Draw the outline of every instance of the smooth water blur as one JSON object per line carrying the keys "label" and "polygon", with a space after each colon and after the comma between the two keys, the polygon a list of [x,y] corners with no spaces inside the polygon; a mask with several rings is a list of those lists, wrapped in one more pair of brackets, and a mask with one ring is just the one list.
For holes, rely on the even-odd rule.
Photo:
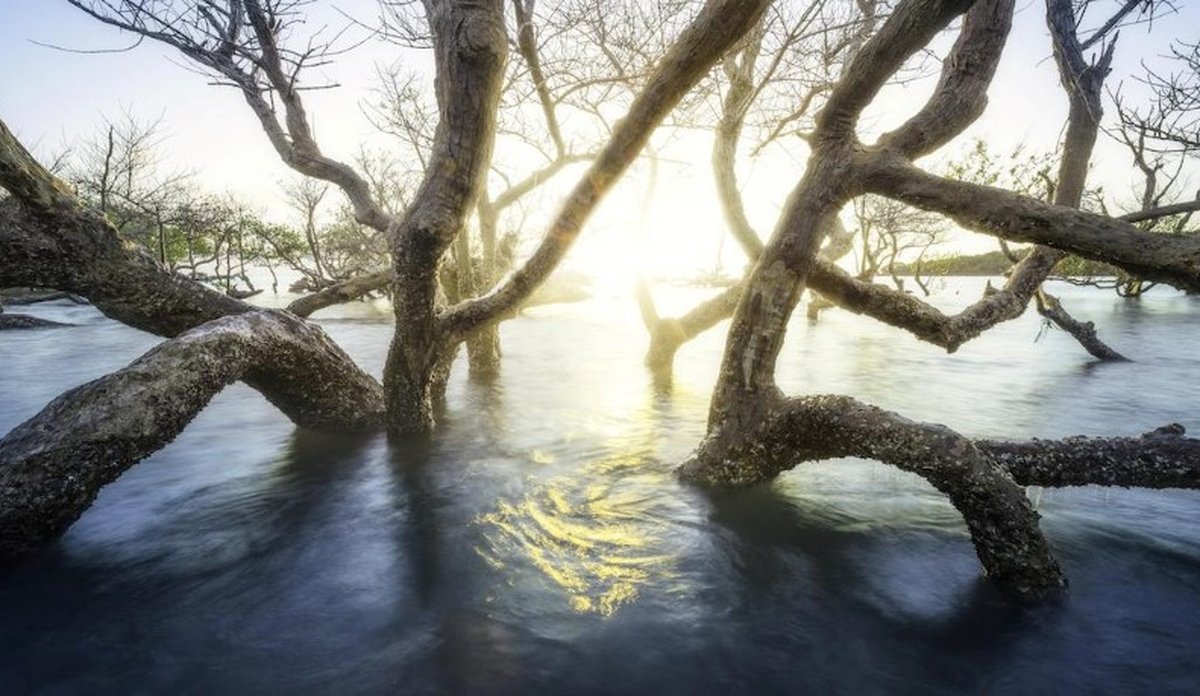
{"label": "smooth water blur", "polygon": [[[541,308],[504,325],[504,373],[493,386],[471,383],[457,366],[440,430],[431,444],[388,445],[382,437],[338,438],[297,431],[256,393],[240,385],[220,394],[174,443],[120,477],[55,547],[0,570],[0,692],[7,693],[800,693],[1197,693],[1200,684],[1200,491],[1030,490],[1073,585],[1066,599],[1030,609],[1008,604],[984,580],[959,515],[924,481],[880,464],[851,460],[805,465],[756,490],[710,497],[678,484],[670,472],[698,441],[723,339],[717,330],[682,349],[673,386],[655,386],[640,366],[646,338],[628,298],[601,298],[579,305]],[[951,355],[860,317],[832,310],[816,325],[794,321],[779,372],[788,392],[843,392],[975,435],[1007,437],[1136,434],[1175,420],[1200,431],[1200,299],[1164,292],[1131,303],[1098,291],[1062,287],[1064,304],[1138,362],[1097,366],[1061,331],[1040,336],[1036,314],[1002,326]],[[37,314],[82,324],[76,328],[0,334],[0,433],[35,413],[60,391],[122,366],[156,342],[80,307],[42,306]],[[366,368],[379,374],[390,334],[386,311],[368,303],[337,309],[322,325]],[[955,280],[938,297],[948,308],[978,297],[980,283]],[[663,305],[683,307],[703,292],[663,290]]]}

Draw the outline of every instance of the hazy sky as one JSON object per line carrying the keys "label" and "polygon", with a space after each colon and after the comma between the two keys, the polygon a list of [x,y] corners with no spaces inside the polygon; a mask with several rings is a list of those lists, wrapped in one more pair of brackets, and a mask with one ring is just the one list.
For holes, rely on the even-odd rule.
{"label": "hazy sky", "polygon": [[[172,50],[149,42],[127,53],[86,55],[55,51],[34,42],[50,43],[80,49],[106,49],[130,44],[130,38],[85,16],[61,0],[0,0],[0,115],[26,143],[43,155],[55,152],[74,139],[94,133],[103,115],[114,117],[127,110],[142,118],[163,118],[169,162],[195,171],[199,182],[207,189],[237,193],[276,217],[286,214],[279,202],[279,182],[289,176],[239,95],[230,89],[208,86],[206,78],[186,69]],[[645,173],[635,171],[596,217],[572,263],[592,267],[610,262],[630,267],[632,241],[649,229],[653,242],[646,256],[653,265],[675,272],[713,264],[723,229],[708,170],[708,141],[687,141],[680,157],[695,155],[695,163],[660,177],[658,202],[643,221],[640,193]],[[1000,153],[1023,141],[1033,150],[1053,148],[1061,133],[1066,111],[1065,97],[1059,88],[1040,1],[1020,0],[1016,24],[997,77],[990,91],[991,105],[983,118],[942,156],[958,151],[975,137],[984,137]],[[342,88],[308,94],[308,105],[323,151],[349,160],[363,142],[380,142],[358,107],[373,83],[375,65],[402,60],[409,68],[428,71],[428,54],[400,54],[394,47],[369,42],[325,70]],[[1139,73],[1139,61],[1157,61],[1173,39],[1200,33],[1200,6],[1185,3],[1180,14],[1158,24],[1151,33],[1144,28],[1129,28],[1121,35],[1111,87]],[[752,218],[764,232],[770,229],[784,197],[801,173],[802,161],[774,156],[745,166],[743,181]],[[887,90],[863,119],[865,134],[886,130],[909,115],[932,88],[932,80]],[[1111,140],[1101,139],[1092,182],[1103,183],[1114,201],[1127,201],[1136,178],[1127,155]],[[375,16],[374,0],[334,0],[316,5],[314,24],[343,22],[335,9],[365,20]],[[955,248],[966,250],[992,249],[993,243],[985,238],[957,241]],[[735,246],[724,244],[727,268],[741,265]],[[533,218],[530,238],[542,233]],[[564,187],[574,178],[570,173],[561,180]]]}

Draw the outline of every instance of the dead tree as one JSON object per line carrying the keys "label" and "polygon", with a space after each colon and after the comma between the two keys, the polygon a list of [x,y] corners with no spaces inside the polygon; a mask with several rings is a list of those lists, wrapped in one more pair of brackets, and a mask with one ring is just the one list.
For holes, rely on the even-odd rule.
{"label": "dead tree", "polygon": [[[1059,589],[1065,581],[1019,484],[1197,486],[1200,445],[1174,425],[1137,438],[1079,438],[1011,443],[972,440],[941,426],[918,423],[843,396],[785,397],[775,384],[775,367],[788,321],[804,288],[822,283],[846,302],[885,301],[890,322],[913,330],[938,326],[915,297],[879,285],[863,296],[817,256],[842,207],[858,195],[876,194],[949,217],[964,227],[1005,240],[1032,243],[1115,265],[1155,281],[1200,291],[1200,238],[1151,234],[1128,222],[928,173],[912,163],[955,138],[980,115],[1011,22],[1013,0],[903,0],[872,37],[860,46],[814,121],[808,165],[740,292],[710,409],[707,438],[680,471],[689,480],[712,485],[746,485],[763,481],[800,462],[852,455],[874,458],[919,474],[948,496],[964,517],[984,568],[1002,588],[1032,597]],[[7,502],[4,544],[11,554],[54,537],[121,468],[154,449],[226,382],[243,378],[303,426],[366,428],[379,420],[379,388],[316,330],[294,317],[262,312],[165,272],[153,259],[122,244],[103,219],[85,208],[0,128],[0,182],[13,196],[0,205],[0,283],[57,288],[86,296],[112,317],[175,337],[121,372],[64,395],[0,442],[0,488]],[[589,214],[641,151],[654,128],[712,66],[760,20],[766,0],[710,0],[667,52],[562,207],[535,253],[488,294],[444,308],[437,303],[437,267],[478,199],[492,138],[505,44],[500,0],[467,4],[427,1],[438,66],[439,127],[424,181],[404,215],[390,216],[367,195],[351,197],[360,220],[383,225],[392,237],[398,327],[385,376],[386,419],[393,434],[429,430],[435,378],[451,348],[510,312],[548,276],[577,239]],[[276,5],[240,0],[200,18],[225,39],[216,50],[184,42],[175,23],[139,31],[176,46],[214,71],[233,60],[229,80],[246,79],[245,95],[285,161],[352,194],[366,192],[357,173],[321,154],[308,127],[293,77],[304,60],[278,58]],[[869,146],[857,137],[858,117],[900,67],[960,15],[964,21],[933,96],[910,120]],[[158,420],[136,405],[157,401],[175,373],[186,382]],[[85,434],[68,437],[62,427],[88,419],[108,425]],[[261,90],[272,93],[285,110],[282,125]],[[86,463],[87,472],[73,470],[67,460]],[[236,43],[243,30],[253,37],[249,44]],[[1053,17],[1063,0],[1049,0]]]}
{"label": "dead tree", "polygon": [[[948,496],[964,518],[985,571],[1002,588],[1017,595],[1037,596],[1058,590],[1066,581],[1037,525],[1037,516],[1005,462],[1020,451],[1027,462],[1039,453],[1080,475],[1074,484],[1136,485],[1136,476],[1105,473],[1129,465],[1125,457],[1143,447],[1146,485],[1157,485],[1161,471],[1179,472],[1170,485],[1196,486],[1200,441],[1183,437],[1177,428],[1139,441],[1079,438],[992,446],[981,445],[943,426],[918,423],[843,396],[786,398],[775,384],[774,372],[788,322],[802,290],[818,276],[817,250],[839,210],[856,195],[874,193],[944,215],[967,228],[1011,241],[1031,242],[1141,270],[1180,287],[1200,286],[1200,244],[1192,240],[1151,235],[1126,222],[1028,198],[1007,191],[939,177],[915,167],[913,160],[937,150],[973,122],[985,108],[987,89],[1007,38],[1013,7],[1011,0],[906,0],[858,52],[847,73],[833,89],[815,124],[813,154],[738,302],[710,409],[707,438],[679,471],[686,479],[708,485],[748,485],[766,480],[801,462],[853,455],[876,459],[919,474]],[[857,119],[889,77],[959,15],[963,26],[945,61],[939,85],[927,103],[904,124],[868,146],[857,137]],[[920,318],[917,313],[892,316],[899,323]],[[911,297],[884,287],[889,297]],[[1051,16],[1061,7],[1049,0]]]}
{"label": "dead tree", "polygon": [[63,531],[90,503],[100,488],[135,462],[169,442],[221,388],[239,379],[254,387],[300,427],[343,432],[375,429],[383,422],[383,395],[378,382],[361,371],[321,330],[285,313],[260,310],[173,273],[137,246],[120,237],[105,216],[81,203],[69,187],[41,167],[0,121],[0,185],[11,194],[0,205],[0,285],[51,288],[85,297],[103,313],[131,326],[172,339],[127,370],[61,396],[37,416],[0,439],[0,557],[18,553]]}
{"label": "dead tree", "polygon": [[[55,538],[86,508],[101,487],[130,465],[167,443],[224,385],[239,379],[253,386],[301,427],[345,431],[372,429],[384,421],[392,433],[422,432],[431,428],[434,379],[451,350],[475,331],[514,310],[552,271],[581,232],[588,215],[637,155],[661,119],[765,10],[766,0],[709,0],[655,70],[602,151],[570,195],[535,254],[490,293],[445,309],[436,306],[437,266],[476,200],[488,153],[505,44],[500,1],[466,5],[431,0],[427,6],[436,46],[441,124],[424,181],[408,211],[394,219],[376,205],[354,171],[319,154],[276,40],[280,6],[247,1],[228,4],[226,14],[206,2],[198,18],[225,39],[214,49],[193,44],[174,22],[148,27],[153,15],[126,4],[137,31],[179,47],[190,57],[245,83],[243,92],[286,162],[344,188],[361,220],[385,225],[393,240],[394,284],[399,328],[389,356],[384,391],[318,329],[289,314],[257,309],[167,271],[152,257],[121,239],[103,216],[81,204],[69,187],[42,168],[0,122],[0,184],[11,196],[0,203],[0,285],[52,288],[84,296],[112,319],[172,338],[122,371],[66,393],[0,441],[0,556],[13,555]],[[262,79],[285,107],[286,125],[282,125],[258,88]],[[248,44],[236,43],[244,30],[253,37]],[[121,21],[92,9],[112,24]]]}
{"label": "dead tree", "polygon": [[[670,24],[697,3],[687,2],[628,3],[613,7],[590,0],[562,3],[537,13],[531,0],[511,0],[510,31],[516,53],[506,72],[497,119],[497,144],[540,160],[539,166],[515,170],[494,160],[467,225],[451,247],[452,267],[442,287],[450,304],[468,300],[498,283],[515,262],[507,251],[521,221],[514,214],[546,184],[574,166],[592,161],[613,126],[607,112],[615,104],[629,104],[640,90],[674,37]],[[370,109],[372,122],[381,130],[395,137],[424,169],[435,140],[436,110],[427,107],[413,77],[395,69],[384,73],[379,102]],[[289,309],[304,316],[319,309],[386,288],[392,281],[389,272],[375,271],[352,277],[291,303]],[[481,328],[466,339],[470,374],[490,378],[499,370],[500,347],[497,321]],[[425,46],[431,42],[426,28],[409,16],[397,11],[390,19],[386,33],[400,44]],[[586,119],[599,136],[581,138],[565,136],[560,121],[564,112],[577,119]],[[646,43],[646,26],[655,26],[653,42]],[[529,117],[527,105],[536,104],[538,117]]]}
{"label": "dead tree", "polygon": [[[762,252],[763,241],[746,212],[737,173],[739,151],[748,131],[755,136],[754,156],[788,136],[806,138],[813,113],[847,63],[845,59],[874,31],[877,19],[877,2],[862,0],[854,3],[814,2],[804,6],[785,4],[775,8],[722,62],[720,71],[709,88],[718,104],[710,164],[727,230],[752,264]],[[640,280],[635,291],[642,318],[650,339],[644,363],[659,380],[669,376],[676,352],[687,342],[732,316],[743,285],[739,282],[677,317],[660,317],[649,283]],[[830,234],[820,256],[833,263],[850,251],[854,235],[839,224]]]}
{"label": "dead tree", "polygon": [[[953,352],[999,323],[1020,317],[1040,292],[1050,320],[1073,335],[1093,356],[1104,361],[1126,359],[1097,338],[1092,323],[1076,321],[1055,298],[1047,298],[1041,285],[1069,253],[1044,246],[1037,247],[1011,269],[1005,285],[951,316],[920,300],[852,276],[831,262],[829,250],[844,249],[846,240],[852,238],[839,218],[833,217],[827,235],[826,250],[816,258],[807,286],[820,295],[817,306],[828,302],[909,331],[918,338]],[[1055,204],[1078,206],[1083,192],[1092,149],[1099,131],[1103,82],[1111,62],[1115,40],[1105,43],[1117,26],[1135,10],[1153,15],[1154,7],[1141,10],[1133,3],[1125,3],[1113,16],[1117,21],[1108,21],[1084,39],[1078,38],[1074,12],[1068,2],[1056,2],[1047,4],[1047,16],[1060,77],[1069,99],[1069,115],[1056,184],[1052,189]],[[651,343],[646,363],[656,370],[668,370],[675,350],[684,342],[731,316],[740,292],[741,283],[677,319],[654,318]],[[761,250],[761,238],[747,221],[736,186],[717,186],[731,231],[753,260]],[[1122,218],[1131,222],[1168,216],[1193,209],[1194,205],[1158,207]],[[717,181],[734,181],[729,158],[713,158],[722,164]],[[1097,62],[1088,64],[1083,51],[1098,44],[1104,49]],[[864,9],[864,27],[874,27],[873,15]],[[856,47],[865,36],[853,34],[848,46]],[[940,85],[943,91],[955,89],[955,85]]]}
{"label": "dead tree", "polygon": [[321,329],[285,312],[255,310],[212,320],[163,343],[121,370],[67,391],[0,440],[0,558],[15,555],[57,538],[91,505],[100,490],[134,464],[172,441],[211,399],[228,385],[240,379],[259,386],[270,382],[275,394],[291,388],[333,393],[319,404],[307,404],[304,411],[288,408],[299,423],[323,428],[372,427],[375,420],[344,386],[355,381],[377,401],[377,386],[364,380]]}
{"label": "dead tree", "polygon": [[314,43],[304,50],[290,50],[280,41],[297,22],[291,3],[260,0],[230,0],[182,10],[165,3],[98,3],[87,0],[70,0],[73,5],[104,22],[175,47],[186,57],[239,89],[284,162],[303,174],[338,185],[351,201],[357,221],[387,235],[391,241],[393,302],[397,324],[384,375],[388,430],[396,435],[431,431],[433,424],[433,401],[443,388],[449,362],[460,343],[511,313],[549,274],[565,254],[595,206],[638,153],[656,126],[708,69],[760,17],[767,0],[710,0],[662,59],[586,173],[565,202],[538,249],[528,260],[488,293],[444,309],[438,301],[438,267],[478,203],[493,144],[507,48],[502,0],[468,3],[428,0],[424,4],[435,58],[438,125],[423,180],[406,212],[390,216],[373,196],[365,179],[351,167],[321,153],[304,107],[300,77],[305,67],[328,58],[329,45]]}

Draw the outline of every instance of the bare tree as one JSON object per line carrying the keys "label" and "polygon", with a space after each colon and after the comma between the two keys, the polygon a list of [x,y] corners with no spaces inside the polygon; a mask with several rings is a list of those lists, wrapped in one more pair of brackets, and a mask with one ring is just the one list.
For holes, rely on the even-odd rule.
{"label": "bare tree", "polygon": [[[784,397],[774,383],[774,371],[788,320],[804,286],[817,278],[817,250],[841,207],[861,192],[882,195],[947,216],[964,227],[1011,241],[1033,242],[1122,265],[1150,269],[1159,279],[1189,288],[1198,282],[1167,269],[1192,254],[1179,239],[1150,235],[1127,223],[997,189],[935,176],[916,167],[911,161],[942,147],[983,112],[987,89],[1007,37],[1013,6],[1008,0],[985,0],[974,3],[910,0],[902,3],[858,53],[846,75],[834,88],[817,120],[812,157],[738,303],[710,410],[708,436],[680,471],[685,478],[710,485],[745,485],[766,479],[800,462],[852,455],[881,460],[921,475],[946,495],[963,515],[985,570],[1002,587],[1017,594],[1038,595],[1058,589],[1064,582],[1058,565],[1037,526],[1037,517],[1018,484],[1055,483],[1050,471],[1071,469],[1093,484],[1128,485],[1197,485],[1197,441],[1181,437],[1177,428],[1127,440],[1077,438],[1006,445],[973,441],[942,426],[922,424],[842,396]],[[913,117],[869,146],[858,141],[856,121],[891,74],[960,14],[965,18],[934,94]],[[1082,190],[1082,176],[1072,177],[1071,165],[1078,164],[1067,147],[1056,194],[1058,202],[1073,202]],[[1071,18],[1069,4],[1048,0],[1051,25]],[[875,285],[899,306],[924,304],[909,295]],[[902,312],[888,318],[912,325],[926,319],[918,311]],[[1052,462],[1034,471],[1013,464],[1017,459]],[[1085,137],[1089,131],[1078,124],[1074,131]]]}
{"label": "bare tree", "polygon": [[[447,307],[439,302],[439,264],[464,230],[481,194],[496,124],[506,44],[501,2],[425,2],[437,60],[438,125],[422,182],[404,213],[395,216],[376,202],[363,176],[320,153],[305,118],[294,75],[316,53],[287,51],[277,44],[295,6],[242,0],[222,5],[202,1],[198,16],[166,14],[169,23],[123,4],[128,14],[98,15],[170,44],[240,87],[286,162],[345,191],[360,222],[389,235],[397,324],[381,393],[319,330],[290,314],[260,311],[168,272],[151,257],[122,243],[110,224],[37,163],[5,128],[0,128],[0,183],[11,195],[0,207],[0,283],[57,288],[84,295],[114,319],[174,337],[129,367],[63,395],[0,442],[0,554],[16,553],[57,536],[91,502],[100,486],[177,433],[215,392],[234,379],[248,381],[305,428],[368,428],[384,419],[392,434],[429,431],[438,376],[455,346],[514,310],[550,274],[579,236],[590,213],[637,157],[666,115],[762,19],[766,1],[709,0],[659,60],[583,176],[566,198],[535,252],[488,293]],[[926,172],[913,162],[947,144],[979,117],[1010,28],[1013,0],[903,0],[856,49],[812,123],[808,164],[739,293],[710,410],[707,436],[679,474],[699,484],[733,486],[759,483],[801,462],[862,455],[922,475],[960,510],[986,572],[1005,590],[1026,597],[1052,593],[1065,582],[1021,485],[1200,486],[1200,444],[1173,424],[1138,437],[1001,442],[971,439],[942,426],[916,422],[843,396],[784,396],[775,383],[775,369],[791,314],[805,288],[814,287],[843,305],[950,347],[994,324],[1009,305],[999,303],[955,334],[950,320],[917,297],[891,287],[858,281],[818,255],[843,207],[861,195],[881,196],[948,218],[964,228],[1010,242],[1040,245],[1019,266],[1067,252],[1116,266],[1149,280],[1200,291],[1200,237],[1151,233],[1130,222],[1078,208],[1098,114],[1073,108],[1053,202]],[[911,118],[870,145],[859,140],[858,119],[886,83],[959,17],[963,19],[933,95]],[[1112,53],[1106,45],[1096,65],[1074,61],[1091,39],[1078,40],[1070,0],[1046,1],[1059,61],[1071,68],[1073,103],[1086,108],[1098,84],[1090,71]],[[187,26],[213,33],[199,44]],[[265,93],[284,109],[282,124]],[[1045,279],[1027,269],[1024,283]]]}
{"label": "bare tree", "polygon": [[[383,391],[316,328],[291,315],[261,311],[168,272],[152,258],[123,243],[110,224],[37,163],[5,127],[0,127],[0,184],[11,196],[0,204],[0,285],[49,287],[80,293],[114,319],[174,338],[122,371],[66,393],[0,441],[0,555],[15,554],[56,537],[91,503],[100,487],[170,440],[221,387],[238,378],[254,386],[302,427],[354,430],[384,422],[393,435],[430,430],[436,377],[458,343],[512,311],[547,277],[580,234],[587,217],[639,152],[659,122],[763,13],[766,0],[709,0],[664,56],[594,162],[570,194],[536,252],[489,294],[443,309],[437,303],[437,267],[477,200],[490,149],[506,45],[500,1],[468,4],[430,0],[426,7],[435,47],[440,124],[422,184],[404,215],[392,216],[374,201],[366,181],[350,168],[319,153],[303,110],[295,73],[319,51],[288,52],[276,42],[290,25],[296,5],[235,0],[225,5],[205,1],[188,12],[166,4],[76,4],[103,20],[167,43],[239,86],[284,160],[302,172],[338,185],[349,196],[360,223],[380,226],[392,242],[397,329],[385,370]],[[80,419],[106,419],[106,428],[79,428]],[[283,124],[265,94],[272,94],[285,111]]]}
{"label": "bare tree", "polygon": [[[785,137],[794,137],[806,144],[814,115],[838,76],[848,65],[846,58],[872,34],[880,10],[873,0],[854,2],[781,3],[772,7],[761,22],[721,64],[721,69],[710,82],[707,95],[714,103],[715,123],[698,122],[714,131],[711,168],[728,231],[753,265],[763,249],[762,238],[749,219],[737,175],[740,145],[747,136],[754,138],[753,157],[773,146],[786,146]],[[660,317],[649,283],[640,279],[636,293],[641,315],[650,337],[645,363],[660,380],[669,376],[675,354],[683,344],[731,317],[744,285],[735,284],[677,317]],[[854,234],[840,226],[833,231],[821,255],[832,263],[850,251]]]}

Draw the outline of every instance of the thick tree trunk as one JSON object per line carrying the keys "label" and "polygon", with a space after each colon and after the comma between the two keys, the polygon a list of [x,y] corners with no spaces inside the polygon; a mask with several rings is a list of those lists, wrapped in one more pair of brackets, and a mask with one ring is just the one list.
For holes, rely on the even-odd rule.
{"label": "thick tree trunk", "polygon": [[437,307],[437,269],[447,249],[464,231],[466,218],[477,202],[491,155],[507,49],[502,0],[487,0],[469,4],[442,2],[428,4],[428,18],[433,34],[437,74],[435,82],[440,120],[429,165],[413,203],[393,233],[392,246],[394,270],[393,300],[397,325],[385,368],[384,385],[388,408],[388,429],[392,436],[431,432],[434,422],[435,369],[462,339],[449,337],[440,325]]}
{"label": "thick tree trunk", "polygon": [[469,372],[472,377],[486,380],[496,377],[499,373],[502,354],[499,330],[499,324],[492,324],[478,330],[467,339],[467,349]]}
{"label": "thick tree trunk", "polygon": [[[140,330],[168,337],[221,317],[256,311],[254,307],[165,270],[155,259],[120,237],[103,216],[83,207],[68,188],[41,167],[0,121],[0,184],[13,195],[0,203],[0,286],[52,288],[85,297],[104,314]],[[382,398],[377,381],[359,370],[341,350],[328,350],[312,356],[332,363],[311,366],[309,374],[321,374],[337,381],[316,382],[297,371],[272,374],[249,373],[246,381],[300,426],[335,430],[358,429],[364,421],[381,422]],[[340,403],[347,398],[359,399],[357,413],[331,407],[322,400]],[[315,326],[310,331],[323,335]]]}
{"label": "thick tree trunk", "polygon": [[[841,397],[783,398],[775,384],[774,371],[790,316],[814,266],[821,241],[845,201],[861,192],[858,161],[864,154],[853,133],[857,116],[906,56],[919,49],[964,8],[953,3],[904,2],[859,53],[818,118],[813,150],[806,172],[789,199],[782,218],[746,284],[735,313],[709,415],[708,435],[692,459],[679,468],[683,478],[705,484],[746,485],[762,481],[803,460],[856,453],[889,462],[920,474],[949,497],[963,515],[984,567],[1001,587],[1019,595],[1039,595],[1063,586],[1063,577],[1037,525],[1037,517],[1019,487],[1002,470],[977,452],[966,439],[940,427],[916,424]],[[972,89],[983,90],[1002,46],[1012,11],[1011,1],[980,2],[969,12],[951,59],[946,61],[947,74],[963,69],[976,79]],[[900,129],[884,136],[915,155],[944,142],[976,116],[978,109],[969,90],[945,98],[936,93],[930,104]],[[951,74],[940,84],[953,86],[964,81]],[[886,425],[876,433],[881,417]]]}
{"label": "thick tree trunk", "polygon": [[138,329],[162,336],[174,336],[190,328],[222,316],[250,311],[253,307],[168,271],[153,258],[119,236],[99,214],[77,206],[53,208],[37,212],[11,198],[0,202],[0,246],[5,252],[0,258],[0,284],[7,286],[31,286],[65,291],[85,297],[105,315]]}
{"label": "thick tree trunk", "polygon": [[[1005,471],[977,449],[972,442],[943,426],[915,422],[843,396],[815,396],[789,400],[763,397],[769,403],[756,410],[759,421],[734,442],[724,439],[719,446],[704,445],[695,457],[681,467],[682,476],[694,482],[725,487],[751,484],[766,480],[802,462],[856,456],[881,461],[921,476],[949,498],[964,518],[981,563],[990,577],[1004,590],[1017,595],[1037,597],[1065,586],[1061,571],[1037,525],[1038,517],[1022,490]],[[713,457],[723,463],[713,467]]]}
{"label": "thick tree trunk", "polygon": [[[500,265],[497,239],[499,220],[498,210],[484,195],[477,206],[481,246],[481,261],[479,271],[478,289],[492,288],[499,279]],[[500,371],[501,348],[498,322],[482,327],[467,338],[468,365],[471,376],[484,379],[494,378]],[[546,87],[540,76],[540,66],[536,59],[536,52],[531,44],[533,38],[531,25],[526,21],[518,30],[518,38],[522,53],[531,67],[539,66],[533,75],[544,110],[551,108],[547,104],[549,97]],[[556,118],[547,118],[548,123],[555,138],[560,156],[564,152]]]}
{"label": "thick tree trunk", "polygon": [[328,430],[368,430],[378,427],[382,405],[377,383],[358,372],[335,344],[319,329],[283,312],[255,311],[214,320],[161,344],[126,368],[61,394],[38,414],[0,440],[0,559],[55,539],[89,507],[100,489],[138,461],[172,441],[214,395],[233,382],[244,380],[269,395],[302,426]]}
{"label": "thick tree trunk", "polygon": [[1020,486],[1077,486],[1088,485],[1200,489],[1200,440],[1184,437],[1183,427],[1174,424],[1138,437],[1091,438],[1085,437],[1017,442],[970,440],[941,425],[919,423],[844,396],[813,396],[793,399],[767,398],[759,409],[757,425],[738,439],[708,440],[680,470],[684,477],[707,486],[745,486],[765,481],[801,463],[851,457],[874,459],[920,475],[946,495],[963,515],[984,568],[1004,590],[1020,595],[1036,596],[1062,587],[1063,577],[1037,527],[1037,518]]}

